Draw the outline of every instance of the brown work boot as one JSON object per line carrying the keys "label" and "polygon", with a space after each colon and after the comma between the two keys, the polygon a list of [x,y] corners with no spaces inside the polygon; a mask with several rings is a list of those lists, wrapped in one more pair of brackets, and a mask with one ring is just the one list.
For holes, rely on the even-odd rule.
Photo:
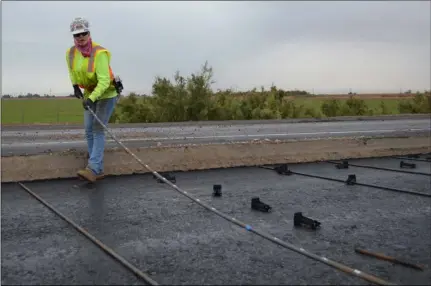
{"label": "brown work boot", "polygon": [[[105,176],[105,175],[102,171],[101,174],[97,175],[96,176],[96,180],[100,180],[104,178]],[[83,177],[80,176],[82,175],[79,175],[79,173],[78,174],[80,178],[81,179],[87,179]],[[85,169],[89,169],[88,165],[86,165]],[[85,170],[82,170],[79,172],[83,171]]]}
{"label": "brown work boot", "polygon": [[[101,173],[103,174],[96,175],[96,180],[100,180],[105,178],[105,174]],[[82,180],[88,180],[86,178],[80,176],[78,177]]]}
{"label": "brown work boot", "polygon": [[98,178],[98,177],[93,171],[88,168],[84,168],[86,169],[80,170],[78,171],[77,175],[82,178],[90,182],[94,183]]}
{"label": "brown work boot", "polygon": [[96,175],[96,180],[100,180],[104,178],[105,177],[104,173],[100,173],[102,174]]}

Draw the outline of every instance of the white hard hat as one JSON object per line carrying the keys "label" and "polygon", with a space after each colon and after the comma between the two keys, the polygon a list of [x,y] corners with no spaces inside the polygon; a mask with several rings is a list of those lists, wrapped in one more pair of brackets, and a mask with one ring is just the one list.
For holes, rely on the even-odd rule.
{"label": "white hard hat", "polygon": [[89,32],[89,23],[86,19],[79,17],[77,18],[75,18],[70,25],[70,30],[73,35],[85,32]]}

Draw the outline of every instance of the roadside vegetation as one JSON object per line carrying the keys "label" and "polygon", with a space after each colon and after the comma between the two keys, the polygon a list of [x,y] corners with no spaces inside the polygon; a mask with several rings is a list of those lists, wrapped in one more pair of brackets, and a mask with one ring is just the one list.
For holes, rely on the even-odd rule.
{"label": "roadside vegetation", "polygon": [[[214,91],[211,86],[213,82],[213,72],[206,62],[198,73],[194,73],[189,76],[184,76],[177,72],[173,79],[157,77],[152,85],[152,96],[140,95],[132,93],[121,98],[110,122],[123,123],[196,121],[217,120],[283,119],[288,118],[319,118],[339,116],[383,115],[406,113],[431,113],[431,97],[429,91],[418,93],[413,96],[405,98],[371,98],[362,99],[359,95],[351,94],[345,98],[330,98],[323,96],[316,96],[300,90],[286,91],[273,86],[269,90],[261,89],[255,89],[245,92],[235,92],[229,89]],[[53,98],[37,99],[28,99],[14,100],[2,99],[2,123],[82,123],[82,107],[78,100]]]}
{"label": "roadside vegetation", "polygon": [[211,87],[213,76],[212,68],[205,64],[199,72],[186,77],[177,72],[172,80],[165,78],[156,78],[152,88],[152,97],[131,94],[120,101],[111,121],[121,123],[193,121],[214,120],[282,119],[287,118],[318,118],[340,116],[349,116],[372,115],[407,113],[431,113],[431,98],[429,92],[416,94],[414,98],[402,99],[362,99],[354,95],[344,99],[331,99],[319,98],[304,91],[285,91],[273,85],[270,90],[256,89],[245,92],[234,92],[230,89],[213,91]]}

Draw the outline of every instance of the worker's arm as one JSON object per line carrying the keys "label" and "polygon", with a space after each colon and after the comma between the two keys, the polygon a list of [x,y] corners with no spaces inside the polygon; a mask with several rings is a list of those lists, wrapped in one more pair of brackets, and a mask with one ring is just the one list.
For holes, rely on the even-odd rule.
{"label": "worker's arm", "polygon": [[89,97],[93,102],[97,100],[108,88],[110,86],[110,82],[109,61],[108,56],[106,52],[100,52],[97,56],[95,63],[95,70],[98,82],[96,87]]}

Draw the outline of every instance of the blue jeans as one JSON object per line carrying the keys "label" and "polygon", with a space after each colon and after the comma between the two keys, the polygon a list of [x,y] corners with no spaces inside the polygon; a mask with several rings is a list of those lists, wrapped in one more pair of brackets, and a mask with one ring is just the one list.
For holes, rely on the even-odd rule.
{"label": "blue jeans", "polygon": [[[103,172],[103,165],[105,142],[105,131],[98,121],[94,117],[88,110],[84,110],[84,116],[85,134],[87,142],[89,158],[87,167],[93,171],[97,176]],[[96,109],[92,109],[95,113],[98,118],[103,122],[106,127],[112,114],[114,110],[117,99],[117,97],[113,97],[115,98],[104,99],[96,101],[95,108]]]}

